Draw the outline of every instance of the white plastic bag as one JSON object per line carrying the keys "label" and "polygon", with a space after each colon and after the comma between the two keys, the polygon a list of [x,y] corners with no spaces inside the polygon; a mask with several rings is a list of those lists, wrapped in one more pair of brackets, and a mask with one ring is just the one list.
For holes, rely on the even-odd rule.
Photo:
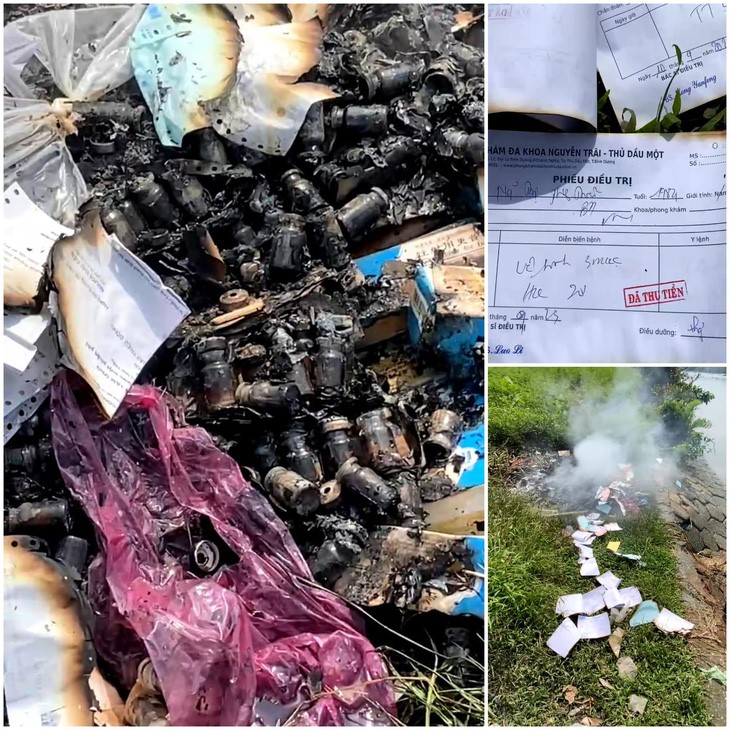
{"label": "white plastic bag", "polygon": [[75,132],[71,110],[58,100],[52,103],[34,97],[34,92],[21,78],[21,72],[34,55],[50,72],[56,85],[69,100],[94,101],[133,76],[128,47],[129,39],[144,10],[144,5],[57,10],[20,19],[7,25],[4,31],[5,48],[4,87],[11,95],[4,98],[4,189],[16,182],[42,210],[65,225],[72,225],[77,211],[89,194],[85,183],[65,144],[66,135]]}

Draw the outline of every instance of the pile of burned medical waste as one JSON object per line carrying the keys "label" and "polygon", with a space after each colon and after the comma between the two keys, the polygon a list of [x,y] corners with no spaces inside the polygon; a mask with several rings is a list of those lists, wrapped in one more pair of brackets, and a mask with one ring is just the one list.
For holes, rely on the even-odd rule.
{"label": "pile of burned medical waste", "polygon": [[482,6],[256,5],[111,5],[52,10],[22,4],[6,19],[4,79],[5,679],[5,718],[8,725],[356,725],[397,723],[409,676],[419,671],[482,688],[483,589],[484,451],[483,426],[484,246],[482,219],[484,87]]}

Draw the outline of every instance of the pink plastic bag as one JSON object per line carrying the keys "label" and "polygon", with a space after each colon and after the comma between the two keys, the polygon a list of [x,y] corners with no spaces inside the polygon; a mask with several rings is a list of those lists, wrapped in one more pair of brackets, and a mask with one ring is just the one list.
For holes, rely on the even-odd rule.
{"label": "pink plastic bag", "polygon": [[[133,386],[113,420],[106,421],[87,387],[75,374],[65,370],[56,377],[52,389],[53,447],[68,489],[79,499],[97,528],[101,552],[90,569],[89,595],[100,616],[94,631],[97,650],[128,684],[145,649],[153,661],[174,725],[269,725],[285,723],[314,726],[388,724],[395,713],[394,695],[382,658],[358,630],[353,613],[334,595],[301,582],[313,580],[303,556],[266,499],[244,480],[235,461],[217,449],[207,431],[185,425],[179,405],[169,396],[150,386]],[[190,575],[172,556],[158,552],[161,535],[182,525],[196,513],[206,516],[240,560],[204,580]]]}

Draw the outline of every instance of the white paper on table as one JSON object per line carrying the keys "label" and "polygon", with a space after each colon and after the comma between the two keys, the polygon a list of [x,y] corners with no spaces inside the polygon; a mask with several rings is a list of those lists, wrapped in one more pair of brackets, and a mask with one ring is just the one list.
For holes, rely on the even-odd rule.
{"label": "white paper on table", "polygon": [[602,585],[582,595],[583,603],[583,614],[590,615],[602,610],[605,608],[603,597],[606,590]]}
{"label": "white paper on table", "polygon": [[663,608],[653,622],[659,629],[667,633],[672,633],[687,634],[694,628],[694,624],[683,619],[667,609]]}
{"label": "white paper on table", "polygon": [[639,605],[643,600],[639,591],[638,588],[631,586],[618,591],[624,605],[630,608]]}
{"label": "white paper on table", "polygon": [[3,237],[4,259],[4,304],[11,306],[32,306],[49,252],[54,242],[62,235],[70,235],[72,231],[58,223],[35,205],[17,183],[13,183],[4,193],[4,222]]}
{"label": "white paper on table", "polygon": [[585,577],[596,576],[600,575],[600,570],[594,557],[582,563],[580,569],[580,575]]}
{"label": "white paper on table", "polygon": [[597,577],[597,581],[602,585],[607,588],[617,588],[620,583],[621,583],[621,579],[614,575],[611,571],[608,571]]}
{"label": "white paper on table", "polygon": [[595,93],[596,73],[596,34],[595,7],[589,4],[490,4],[488,23],[489,62],[488,67],[488,113],[515,112],[536,115],[559,115],[574,118],[597,127],[597,113]]}
{"label": "white paper on table", "polygon": [[595,639],[608,637],[611,633],[610,623],[608,614],[604,612],[595,616],[578,616],[578,629],[582,639]]}
{"label": "white paper on table", "polygon": [[664,92],[678,65],[673,45],[678,45],[682,53],[682,63],[678,74],[671,84],[661,116],[671,111],[676,89],[680,91],[682,113],[726,94],[726,11],[724,2],[699,4],[599,4],[597,11],[597,65],[605,87],[610,90],[609,99],[619,119],[624,108],[634,109],[638,128],[655,118]]}
{"label": "white paper on table", "polygon": [[59,323],[59,336],[64,362],[84,377],[94,390],[105,412],[111,418],[142,369],[161,344],[190,312],[180,297],[162,283],[158,275],[120,243],[116,237],[105,233],[96,210],[90,210],[82,220],[80,230],[73,236],[58,242],[52,252],[52,277],[58,293],[52,295],[51,303]]}
{"label": "white paper on table", "polygon": [[724,133],[661,135],[561,135],[490,131],[488,189],[489,351],[490,363],[593,362],[724,362],[726,334],[726,239],[725,138]]}
{"label": "white paper on table", "polygon": [[581,638],[581,633],[570,618],[565,618],[548,640],[547,645],[550,649],[563,658],[567,657],[570,652],[575,645]]}
{"label": "white paper on table", "polygon": [[559,597],[557,603],[555,612],[566,618],[583,612],[583,594],[570,594]]}

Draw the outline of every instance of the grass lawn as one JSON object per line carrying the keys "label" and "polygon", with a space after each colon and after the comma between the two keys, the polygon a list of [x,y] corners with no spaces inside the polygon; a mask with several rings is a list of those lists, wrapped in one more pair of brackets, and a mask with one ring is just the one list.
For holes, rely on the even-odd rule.
{"label": "grass lawn", "polygon": [[[570,725],[586,716],[601,720],[604,725],[705,725],[710,722],[703,699],[704,678],[695,668],[685,639],[663,635],[651,624],[627,629],[620,654],[632,657],[640,671],[635,680],[619,680],[614,656],[606,640],[580,641],[565,660],[556,655],[544,644],[562,619],[554,613],[557,598],[564,594],[588,591],[597,585],[593,579],[579,576],[576,551],[569,539],[561,535],[562,521],[542,518],[525,498],[510,493],[502,484],[490,483],[488,537],[488,670],[489,720],[494,725]],[[622,587],[637,586],[643,596],[682,615],[680,591],[670,536],[659,516],[647,513],[621,522],[624,531],[614,536],[621,540],[621,550],[640,553],[647,567],[641,568],[608,552],[606,537],[594,541],[595,556],[602,571],[611,570],[622,579]],[[631,693],[649,698],[644,716],[632,716],[627,705]],[[563,697],[563,687],[575,685],[579,696],[572,706]],[[578,703],[589,698],[592,702],[573,718],[569,713]],[[613,690],[600,685],[600,678],[609,681]]]}
{"label": "grass lawn", "polygon": [[[573,541],[560,534],[565,522],[543,517],[527,499],[510,491],[504,480],[508,452],[514,453],[523,443],[542,443],[556,447],[566,446],[567,407],[585,394],[611,390],[617,379],[634,377],[635,371],[624,369],[490,368],[489,412],[490,470],[488,493],[488,712],[491,725],[572,725],[590,717],[605,725],[666,726],[708,725],[710,720],[702,693],[707,679],[696,669],[686,639],[664,635],[651,624],[630,629],[626,620],[621,656],[631,656],[639,670],[635,680],[619,680],[616,660],[606,640],[580,641],[565,660],[553,653],[545,643],[562,619],[554,611],[559,595],[588,591],[597,586],[594,578],[581,578]],[[646,567],[640,567],[607,551],[607,535],[592,544],[601,571],[612,570],[622,581],[621,587],[637,586],[643,597],[682,615],[681,586],[669,531],[658,515],[646,510],[639,515],[618,520],[624,530],[610,537],[621,541],[621,551],[641,554]],[[632,715],[628,705],[631,694],[649,699],[643,716]],[[564,688],[572,684],[578,693],[572,705],[565,699]]]}

